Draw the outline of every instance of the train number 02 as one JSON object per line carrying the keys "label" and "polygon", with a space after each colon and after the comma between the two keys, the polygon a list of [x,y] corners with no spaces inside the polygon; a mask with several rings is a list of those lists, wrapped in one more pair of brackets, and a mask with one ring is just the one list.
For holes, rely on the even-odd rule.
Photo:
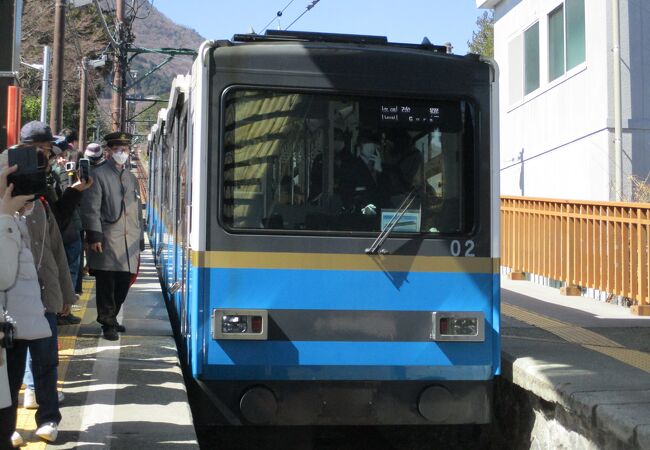
{"label": "train number 02", "polygon": [[[453,240],[451,243],[450,249],[452,256],[460,256],[463,246],[459,240]],[[473,240],[467,240],[464,243],[465,252],[464,250],[464,256],[469,257],[475,256],[474,250],[475,244]]]}

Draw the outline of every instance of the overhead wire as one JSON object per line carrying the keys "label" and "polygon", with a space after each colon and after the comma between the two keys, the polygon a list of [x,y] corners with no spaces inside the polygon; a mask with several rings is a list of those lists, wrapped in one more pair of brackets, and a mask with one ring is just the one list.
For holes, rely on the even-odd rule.
{"label": "overhead wire", "polygon": [[[108,119],[111,119],[111,114],[103,108],[99,99],[97,96],[95,82],[93,76],[87,76],[87,80],[89,85],[88,90],[91,94],[93,98],[96,107],[96,111],[101,115]],[[71,26],[73,41],[75,49],[80,60],[84,57],[80,42],[80,35],[78,29],[77,24],[75,20],[70,20],[69,22]],[[110,45],[101,53],[105,54],[107,49],[110,48]],[[87,68],[82,68],[82,70],[87,70]]]}
{"label": "overhead wire", "polygon": [[[133,20],[142,20],[146,19],[151,15],[153,8],[153,4],[154,0],[135,0],[135,1],[130,8],[131,10],[131,15]],[[150,7],[146,8],[146,15],[142,16],[137,16],[138,12],[144,8],[144,3],[151,3]]]}
{"label": "overhead wire", "polygon": [[290,0],[288,4],[281,10],[276,13],[275,18],[274,16],[265,27],[261,30],[260,34],[263,34],[266,30],[274,21],[279,19],[287,8],[296,0]]}
{"label": "overhead wire", "polygon": [[305,11],[301,14],[290,24],[284,29],[287,30],[293,25],[308,12],[317,4],[318,4],[320,0],[312,0],[310,4],[307,6]]}

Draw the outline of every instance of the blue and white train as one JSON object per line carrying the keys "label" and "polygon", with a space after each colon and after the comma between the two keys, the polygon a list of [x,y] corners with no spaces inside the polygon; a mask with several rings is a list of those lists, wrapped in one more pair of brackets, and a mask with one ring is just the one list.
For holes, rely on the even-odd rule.
{"label": "blue and white train", "polygon": [[474,55],[458,56],[432,44],[395,44],[383,37],[276,31],[262,35],[250,34],[202,44],[189,74],[175,78],[166,110],[161,111],[149,137],[149,178],[148,231],[190,372],[230,424],[452,424],[489,422],[491,413],[492,381],[500,372],[500,327],[498,161],[496,66]]}

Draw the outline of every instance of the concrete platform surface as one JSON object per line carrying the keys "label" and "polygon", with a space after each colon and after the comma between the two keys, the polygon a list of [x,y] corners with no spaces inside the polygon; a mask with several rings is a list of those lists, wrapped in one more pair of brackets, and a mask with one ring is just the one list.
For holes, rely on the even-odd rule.
{"label": "concrete platform surface", "polygon": [[47,445],[33,436],[33,430],[19,430],[28,443],[28,448],[67,449],[199,449],[187,395],[167,312],[163,300],[151,253],[148,249],[142,256],[140,276],[131,289],[118,319],[127,328],[118,341],[108,341],[101,337],[101,329],[95,321],[96,311],[94,304],[94,278],[86,279],[83,287],[93,289],[86,306],[75,314],[83,316],[81,325],[60,327],[63,341],[68,341],[68,349],[61,349],[59,377],[65,399],[61,405],[62,420],[59,426],[59,434],[55,443]]}
{"label": "concrete platform surface", "polygon": [[587,426],[612,435],[631,448],[650,448],[650,318],[632,316],[629,309],[581,297],[569,297],[561,295],[559,290],[525,281],[511,281],[502,276],[502,356],[503,376],[542,399],[560,405],[580,419]]}

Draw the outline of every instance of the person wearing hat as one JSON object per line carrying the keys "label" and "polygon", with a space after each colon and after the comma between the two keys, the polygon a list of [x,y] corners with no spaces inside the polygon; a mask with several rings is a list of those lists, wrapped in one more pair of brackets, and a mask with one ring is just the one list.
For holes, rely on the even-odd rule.
{"label": "person wearing hat", "polygon": [[[21,130],[21,140],[22,144],[36,147],[44,152],[50,163],[47,176],[48,186],[44,199],[48,209],[54,217],[63,245],[65,260],[69,275],[72,282],[74,296],[74,286],[78,273],[82,243],[80,234],[81,226],[78,210],[82,194],[92,183],[92,179],[86,180],[78,180],[64,190],[59,178],[53,169],[56,161],[63,153],[62,148],[68,146],[66,139],[59,136],[53,136],[50,127],[45,123],[38,121],[33,121],[26,124]],[[36,400],[36,386],[32,369],[32,354],[28,351],[25,369],[24,383],[26,387],[23,406],[27,408],[34,408],[38,407]],[[71,305],[76,303],[77,296],[64,303],[61,310],[51,311],[56,313],[56,324],[61,325],[79,324],[82,319],[71,314]],[[63,394],[58,393],[59,399]]]}
{"label": "person wearing hat", "polygon": [[50,159],[61,154],[63,150],[59,139],[55,139],[49,126],[49,125],[39,121],[32,121],[21,127],[20,138],[22,144],[31,144],[44,152],[46,156]]}
{"label": "person wearing hat", "polygon": [[[57,313],[69,311],[71,305],[76,301],[59,226],[56,219],[57,211],[55,205],[44,198],[40,197],[31,203],[30,211],[25,213],[25,225],[28,233],[31,252],[36,265],[38,279],[41,284],[41,300],[45,309],[45,315],[51,330],[51,336],[26,342],[13,356],[7,366],[10,383],[15,386],[20,386],[25,370],[25,363],[28,349],[31,356],[35,391],[38,398],[37,412],[35,417],[37,425],[36,435],[47,441],[55,441],[58,433],[58,424],[61,418],[57,388],[57,377],[58,355],[56,318]],[[36,147],[50,160],[60,152],[53,144],[53,138],[50,127],[42,122],[34,121],[26,124],[21,130],[21,143],[18,147]],[[69,190],[76,191],[68,194],[67,199],[80,194],[87,185],[83,184]],[[0,155],[0,170],[4,169],[8,164],[6,151]],[[17,401],[17,396],[12,400]]]}
{"label": "person wearing hat", "polygon": [[[79,258],[82,246],[80,234],[81,224],[78,210],[81,200],[82,193],[92,185],[93,181],[92,177],[87,180],[77,180],[68,187],[64,189],[57,174],[51,169],[58,157],[63,154],[63,147],[68,147],[67,137],[53,136],[50,128],[47,124],[37,121],[33,121],[26,124],[21,130],[21,142],[33,145],[43,150],[50,161],[50,169],[48,173],[48,188],[45,197],[53,212],[62,237],[72,281],[75,285],[79,269]],[[70,313],[69,305],[66,305],[64,310],[59,313],[58,321],[59,325],[75,324],[80,323],[80,319]],[[28,376],[26,381],[30,381]]]}
{"label": "person wearing hat", "polygon": [[108,340],[119,340],[118,332],[125,332],[125,327],[119,323],[117,317],[128,293],[132,274],[137,274],[139,255],[144,243],[139,184],[128,163],[132,134],[121,132],[113,132],[104,137],[106,148],[106,163],[96,167],[93,171],[95,182],[82,199],[82,220],[88,245],[87,259],[89,268],[93,271],[96,281],[97,322],[101,325],[104,338]]}
{"label": "person wearing hat", "polygon": [[102,165],[106,161],[103,157],[103,151],[99,143],[89,143],[86,148],[84,152],[84,156],[88,159],[92,167],[96,167]]}
{"label": "person wearing hat", "polygon": [[65,128],[58,133],[63,137],[68,147],[63,152],[66,161],[73,162],[77,165],[79,160],[82,156],[82,151],[77,148],[79,141],[78,134],[75,129]]}

